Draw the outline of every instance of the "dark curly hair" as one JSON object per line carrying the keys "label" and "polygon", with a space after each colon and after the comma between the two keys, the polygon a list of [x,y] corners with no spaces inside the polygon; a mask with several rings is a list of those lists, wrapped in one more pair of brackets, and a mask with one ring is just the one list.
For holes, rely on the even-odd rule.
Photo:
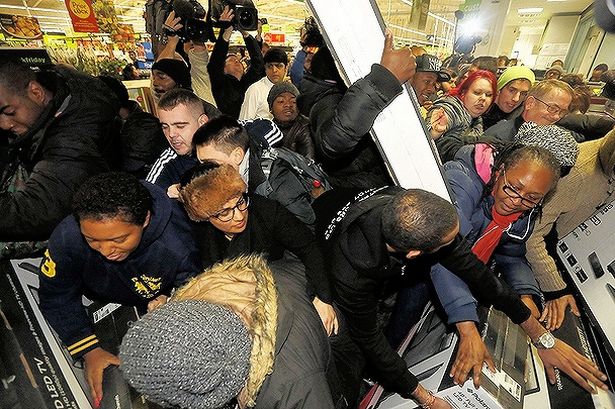
{"label": "dark curly hair", "polygon": [[418,189],[409,189],[396,195],[394,199],[384,207],[382,215],[382,230],[385,242],[397,250],[406,252],[412,250],[417,250],[428,252],[442,245],[443,239],[457,226],[458,218],[455,207],[449,202],[433,193]]}
{"label": "dark curly hair", "polygon": [[147,215],[153,208],[152,196],[146,187],[134,176],[123,172],[108,172],[91,177],[78,189],[73,198],[73,212],[78,221],[82,219],[106,220],[118,217],[127,223],[141,225],[145,222]]}

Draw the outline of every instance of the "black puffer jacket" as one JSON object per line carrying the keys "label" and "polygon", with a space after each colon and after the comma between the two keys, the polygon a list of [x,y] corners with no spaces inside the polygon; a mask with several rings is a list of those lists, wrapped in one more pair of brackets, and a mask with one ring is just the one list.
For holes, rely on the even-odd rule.
{"label": "black puffer jacket", "polygon": [[316,150],[316,160],[321,163],[330,177],[330,182],[334,188],[368,188],[390,184],[390,179],[381,156],[369,133],[378,114],[398,95],[402,92],[402,88],[395,76],[380,64],[373,64],[370,73],[350,86],[345,92],[337,85],[306,75],[303,80],[299,105],[302,113],[309,109],[311,128]]}
{"label": "black puffer jacket", "polygon": [[118,156],[120,147],[113,144],[118,140],[112,137],[113,121],[119,109],[119,103],[103,82],[88,75],[63,67],[56,67],[48,71],[39,73],[38,78],[42,85],[55,95],[28,133],[16,138],[12,143],[13,161],[19,160],[30,175],[23,188],[13,193],[1,193],[0,206],[4,215],[0,218],[0,241],[46,240],[59,222],[69,214],[73,193],[87,177],[109,169],[102,152],[114,152]]}

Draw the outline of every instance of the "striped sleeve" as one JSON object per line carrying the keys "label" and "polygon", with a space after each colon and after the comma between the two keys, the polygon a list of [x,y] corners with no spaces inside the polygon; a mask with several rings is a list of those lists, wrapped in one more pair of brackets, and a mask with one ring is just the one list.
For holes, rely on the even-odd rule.
{"label": "striped sleeve", "polygon": [[96,348],[99,346],[99,342],[95,334],[91,334],[72,344],[66,347],[72,357],[77,358],[83,355],[91,350]]}
{"label": "striped sleeve", "polygon": [[145,180],[150,183],[155,184],[157,180],[165,166],[173,159],[177,157],[177,153],[171,148],[167,148],[167,149],[163,151],[152,167]]}
{"label": "striped sleeve", "polygon": [[274,147],[281,142],[283,138],[283,134],[276,124],[272,121],[268,119],[258,118],[259,119],[245,120],[239,120],[239,123],[243,126],[252,134],[256,136],[264,138],[271,147]]}

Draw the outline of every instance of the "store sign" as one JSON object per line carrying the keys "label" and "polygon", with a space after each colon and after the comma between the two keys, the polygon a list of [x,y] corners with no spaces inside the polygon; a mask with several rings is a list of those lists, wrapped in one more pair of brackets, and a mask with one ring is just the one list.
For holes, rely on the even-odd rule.
{"label": "store sign", "polygon": [[98,33],[99,29],[96,18],[93,11],[91,0],[65,0],[65,3],[72,21],[73,29],[75,32]]}
{"label": "store sign", "polygon": [[42,32],[38,21],[35,17],[1,14],[0,14],[0,23],[1,31],[7,39],[15,38],[19,39],[32,40],[42,38]]}
{"label": "store sign", "polygon": [[285,43],[285,33],[275,33],[269,32],[264,34],[264,38],[265,42],[270,43]]}

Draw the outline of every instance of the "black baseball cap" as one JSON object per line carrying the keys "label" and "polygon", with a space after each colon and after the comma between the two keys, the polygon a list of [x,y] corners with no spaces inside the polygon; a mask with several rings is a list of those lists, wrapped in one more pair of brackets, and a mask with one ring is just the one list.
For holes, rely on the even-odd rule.
{"label": "black baseball cap", "polygon": [[441,70],[442,66],[442,62],[435,56],[427,54],[423,54],[423,55],[416,57],[416,72],[431,72],[437,74],[438,78],[438,82],[446,82],[451,80],[450,75],[446,72]]}

